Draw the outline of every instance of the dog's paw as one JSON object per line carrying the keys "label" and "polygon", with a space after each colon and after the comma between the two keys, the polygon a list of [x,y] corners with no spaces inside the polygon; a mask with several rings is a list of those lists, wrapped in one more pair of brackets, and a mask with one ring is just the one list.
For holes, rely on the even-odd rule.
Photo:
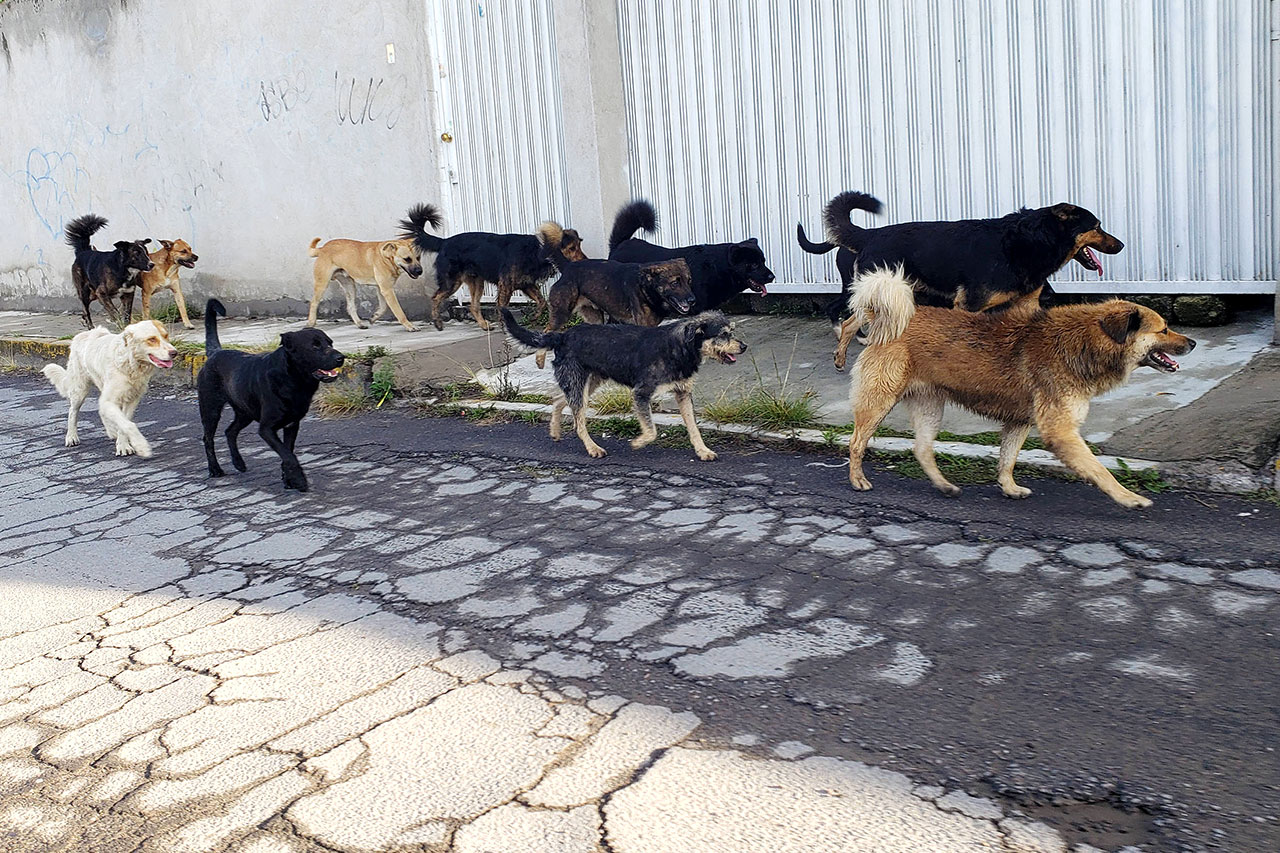
{"label": "dog's paw", "polygon": [[535,356],[535,361],[538,369],[545,369],[546,355],[545,350],[539,350]]}
{"label": "dog's paw", "polygon": [[120,437],[122,438],[117,439],[115,454],[117,456],[129,456],[135,454],[135,449],[126,438]]}
{"label": "dog's paw", "polygon": [[872,485],[861,471],[855,471],[851,469],[850,474],[850,482],[853,489],[860,491],[871,491]]}
{"label": "dog's paw", "polygon": [[153,454],[150,444],[145,440],[141,440],[135,447],[135,453],[141,458],[150,458]]}
{"label": "dog's paw", "polygon": [[946,483],[937,485],[936,486],[937,490],[946,497],[956,497],[960,495],[962,491],[961,488],[950,483]]}
{"label": "dog's paw", "polygon": [[1028,488],[1014,484],[1007,487],[1002,487],[1002,491],[1005,497],[1012,499],[1022,499],[1028,497],[1032,494],[1032,490]]}
{"label": "dog's paw", "polygon": [[225,476],[225,471],[219,466],[217,467],[211,467],[209,470],[209,478],[219,478]]}
{"label": "dog's paw", "polygon": [[714,461],[718,458],[717,454],[709,449],[703,450],[695,450],[696,454],[701,461]]}
{"label": "dog's paw", "polygon": [[437,331],[444,331],[444,325],[443,321],[437,318],[432,321]]}
{"label": "dog's paw", "polygon": [[234,468],[238,471],[242,473],[246,472],[247,468],[246,464],[242,458],[237,457],[233,457],[231,461]]}
{"label": "dog's paw", "polygon": [[282,479],[285,488],[304,492],[308,491],[308,483],[304,472],[300,465],[287,463],[282,466]]}
{"label": "dog's paw", "polygon": [[70,434],[65,437],[64,444],[67,447],[79,446],[80,442],[78,435]]}
{"label": "dog's paw", "polygon": [[187,322],[183,324],[184,328],[188,330],[193,330],[197,327],[193,323]]}
{"label": "dog's paw", "polygon": [[1135,509],[1142,509],[1149,508],[1153,503],[1150,499],[1127,490],[1124,491],[1112,497],[1116,502],[1128,508]]}
{"label": "dog's paw", "polygon": [[589,455],[594,458],[602,458],[607,455],[607,451],[601,447],[593,445],[586,448]]}
{"label": "dog's paw", "polygon": [[405,327],[406,331],[411,332],[418,332],[421,328],[414,324],[410,324]]}

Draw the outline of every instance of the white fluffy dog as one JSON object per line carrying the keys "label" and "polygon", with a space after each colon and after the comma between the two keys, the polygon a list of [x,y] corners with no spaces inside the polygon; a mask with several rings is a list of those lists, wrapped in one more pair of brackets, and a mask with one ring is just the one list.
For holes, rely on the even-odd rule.
{"label": "white fluffy dog", "polygon": [[177,353],[171,344],[165,327],[154,320],[145,320],[126,327],[120,335],[101,327],[79,333],[72,340],[66,369],[51,363],[41,371],[70,403],[65,443],[68,447],[80,444],[77,429],[78,414],[92,386],[96,385],[100,393],[99,414],[108,436],[116,441],[116,456],[136,455],[146,458],[152,455],[150,446],[132,420],[141,398],[146,391],[156,367],[170,368]]}

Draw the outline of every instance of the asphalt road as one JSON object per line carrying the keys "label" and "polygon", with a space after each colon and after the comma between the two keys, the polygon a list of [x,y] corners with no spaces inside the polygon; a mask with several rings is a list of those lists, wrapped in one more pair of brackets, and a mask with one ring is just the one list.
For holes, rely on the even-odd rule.
{"label": "asphalt road", "polygon": [[[991,486],[971,486],[957,499],[940,498],[924,483],[875,467],[871,494],[853,493],[839,458],[767,448],[729,447],[709,436],[721,459],[701,464],[688,449],[632,449],[604,438],[609,457],[592,461],[573,437],[554,445],[542,426],[418,418],[402,410],[303,424],[299,443],[313,490],[305,496],[281,491],[278,463],[251,430],[242,437],[249,473],[207,481],[194,400],[156,394],[143,401],[138,421],[157,452],[153,459],[115,459],[93,411],[85,410],[79,448],[61,447],[65,405],[34,379],[0,378],[0,489],[11,509],[66,513],[68,523],[27,536],[8,524],[0,560],[18,568],[77,546],[78,559],[91,561],[101,537],[201,572],[235,570],[256,582],[289,581],[308,595],[335,590],[374,602],[381,611],[441,629],[446,649],[476,650],[586,696],[612,695],[698,717],[697,743],[775,758],[811,755],[849,759],[904,774],[926,790],[966,792],[1057,829],[1068,842],[1104,849],[1266,851],[1280,849],[1280,762],[1277,758],[1277,595],[1280,585],[1280,510],[1268,504],[1218,496],[1165,492],[1147,512],[1123,510],[1083,484],[1029,479],[1033,497],[1012,503]],[[199,537],[166,537],[187,510],[207,515]],[[127,507],[109,533],[74,521]],[[39,461],[40,489],[33,489],[29,461]]]}

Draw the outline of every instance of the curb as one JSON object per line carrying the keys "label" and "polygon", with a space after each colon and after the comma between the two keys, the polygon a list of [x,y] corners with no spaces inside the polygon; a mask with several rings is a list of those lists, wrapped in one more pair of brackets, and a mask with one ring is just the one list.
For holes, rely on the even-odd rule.
{"label": "curb", "polygon": [[[700,430],[726,434],[741,435],[772,441],[798,441],[808,444],[825,446],[829,444],[821,429],[801,428],[787,433],[767,431],[741,424],[720,424],[699,422]],[[444,404],[452,408],[488,409],[513,412],[535,412],[550,417],[551,404],[508,402],[491,400],[471,399]],[[937,441],[934,446],[937,451],[958,456],[977,459],[999,460],[999,447],[961,442]],[[1059,473],[1072,473],[1049,451],[1034,449],[1024,450],[1018,455],[1018,463]],[[1105,455],[1098,455],[1098,460],[1111,471],[1122,471],[1122,462],[1130,471],[1159,470],[1161,463],[1155,461]],[[869,450],[895,453],[912,452],[913,439],[891,437],[878,437],[871,440]],[[653,413],[654,426],[683,426],[683,421],[677,414]],[[588,414],[588,420],[603,420],[614,416]]]}

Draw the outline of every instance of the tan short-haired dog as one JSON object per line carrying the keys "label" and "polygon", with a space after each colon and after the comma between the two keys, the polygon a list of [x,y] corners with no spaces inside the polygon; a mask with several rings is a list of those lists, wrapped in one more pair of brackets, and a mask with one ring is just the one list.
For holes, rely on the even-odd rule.
{"label": "tan short-haired dog", "polygon": [[376,285],[378,292],[378,306],[371,318],[371,322],[377,322],[389,307],[397,320],[410,332],[419,328],[407,319],[394,291],[394,285],[402,270],[415,280],[422,275],[420,252],[412,240],[362,241],[334,239],[318,247],[321,237],[311,241],[309,255],[316,258],[314,269],[314,291],[310,306],[307,327],[315,327],[317,320],[318,306],[331,279],[337,274],[345,292],[349,316],[358,328],[368,328],[368,324],[359,317],[355,302],[355,284]]}
{"label": "tan short-haired dog", "polygon": [[[1080,434],[1092,398],[1124,383],[1135,368],[1145,365],[1169,374],[1180,368],[1168,354],[1182,355],[1194,349],[1195,341],[1172,330],[1156,311],[1123,300],[1039,309],[1037,291],[1001,313],[978,313],[919,306],[899,338],[866,346],[852,372],[851,398],[856,426],[849,445],[850,480],[854,490],[872,489],[861,467],[867,445],[882,420],[899,399],[907,400],[915,435],[914,455],[935,487],[949,496],[961,492],[939,472],[932,446],[948,401],[1003,423],[998,480],[1004,494],[1014,499],[1029,496],[1030,490],[1016,484],[1011,472],[1032,424],[1037,427],[1048,449],[1072,471],[1097,487],[1116,502],[1131,508],[1149,507],[1152,501],[1127,489],[1097,460]],[[888,270],[871,275],[897,275]]]}
{"label": "tan short-haired dog", "polygon": [[184,327],[188,329],[195,329],[194,325],[189,320],[184,296],[181,290],[179,279],[179,271],[180,267],[193,268],[198,258],[191,246],[184,240],[180,239],[175,241],[160,240],[162,248],[148,254],[154,267],[150,270],[139,273],[139,282],[141,289],[142,313],[144,319],[151,319],[150,306],[152,294],[158,290],[167,289],[171,291]]}

